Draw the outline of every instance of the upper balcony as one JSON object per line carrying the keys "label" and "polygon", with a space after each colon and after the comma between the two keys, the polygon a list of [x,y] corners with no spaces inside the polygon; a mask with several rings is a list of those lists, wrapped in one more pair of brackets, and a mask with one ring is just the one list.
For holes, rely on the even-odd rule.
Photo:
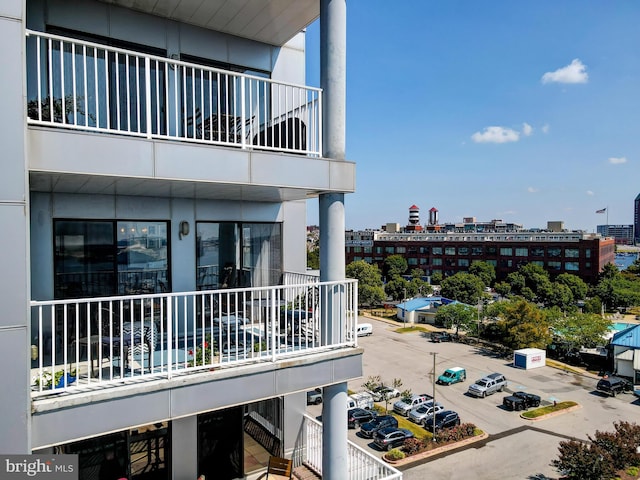
{"label": "upper balcony", "polygon": [[32,190],[72,193],[114,193],[136,195],[183,196],[213,199],[272,201],[304,199],[326,192],[353,192],[356,188],[354,163],[324,159],[322,149],[322,93],[320,89],[275,81],[265,78],[103,45],[96,43],[27,30],[27,102],[29,161]]}

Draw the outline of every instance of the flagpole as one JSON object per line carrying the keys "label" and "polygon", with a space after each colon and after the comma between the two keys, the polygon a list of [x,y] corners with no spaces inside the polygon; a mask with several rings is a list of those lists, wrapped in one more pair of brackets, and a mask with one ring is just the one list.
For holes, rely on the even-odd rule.
{"label": "flagpole", "polygon": [[608,216],[609,212],[609,208],[607,205],[606,210],[606,216],[607,230],[608,232],[609,227]]}

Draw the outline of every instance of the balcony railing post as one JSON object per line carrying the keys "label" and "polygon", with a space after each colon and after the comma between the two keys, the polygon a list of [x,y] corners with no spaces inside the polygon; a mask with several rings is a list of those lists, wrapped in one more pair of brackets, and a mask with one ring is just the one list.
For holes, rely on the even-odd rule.
{"label": "balcony railing post", "polygon": [[276,298],[277,292],[275,288],[270,291],[271,300],[271,304],[269,307],[269,316],[271,319],[271,347],[272,361],[275,362],[277,358],[277,348],[276,343],[277,335],[277,331],[276,331],[279,326],[279,318],[277,318],[278,306],[276,303]]}
{"label": "balcony railing post", "polygon": [[151,104],[151,78],[150,74],[151,66],[151,60],[149,56],[145,56],[145,87],[146,125],[146,137],[151,140],[152,136],[152,121],[151,117],[152,113]]}
{"label": "balcony railing post", "polygon": [[173,349],[172,342],[173,320],[173,314],[172,301],[173,297],[167,297],[167,310],[166,308],[167,316],[167,368],[167,375],[169,379],[172,378],[172,365],[173,361],[172,357]]}
{"label": "balcony railing post", "polygon": [[241,145],[244,150],[247,146],[246,139],[246,121],[247,117],[246,106],[246,96],[245,91],[246,77],[242,76],[240,77],[241,83],[240,82],[241,92],[241,138],[242,136]]}

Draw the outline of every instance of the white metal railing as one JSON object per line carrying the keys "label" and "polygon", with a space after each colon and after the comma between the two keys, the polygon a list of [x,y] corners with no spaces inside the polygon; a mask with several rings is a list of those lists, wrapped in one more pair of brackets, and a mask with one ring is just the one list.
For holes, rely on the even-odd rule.
{"label": "white metal railing", "polygon": [[253,76],[80,40],[27,30],[28,123],[33,124],[168,139],[284,151],[322,157],[322,91],[316,88],[274,81],[257,76]]}
{"label": "white metal railing", "polygon": [[[402,473],[379,458],[369,453],[349,440],[347,445],[349,480],[402,480]],[[303,418],[302,433],[293,454],[294,466],[303,464],[322,475],[322,457],[323,453],[322,442],[322,424],[313,418],[305,414]]]}
{"label": "white metal railing", "polygon": [[68,390],[81,390],[101,384],[137,382],[142,378],[168,378],[177,373],[182,374],[249,363],[274,362],[286,358],[357,345],[357,283],[351,279],[337,282],[317,282],[267,287],[65,300],[31,301],[33,342],[33,396]]}

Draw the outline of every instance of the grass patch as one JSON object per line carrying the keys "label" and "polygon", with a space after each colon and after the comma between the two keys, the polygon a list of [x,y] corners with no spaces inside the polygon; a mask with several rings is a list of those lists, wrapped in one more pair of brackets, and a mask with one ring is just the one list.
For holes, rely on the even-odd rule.
{"label": "grass patch", "polygon": [[416,438],[420,439],[425,438],[432,438],[432,435],[428,432],[421,426],[411,421],[407,418],[394,414],[394,416],[398,421],[398,428],[404,428],[412,432]]}
{"label": "grass patch", "polygon": [[522,416],[526,418],[535,418],[551,413],[569,408],[578,405],[577,402],[571,401],[566,401],[564,402],[560,402],[555,405],[551,405],[539,408],[529,411],[522,413]]}
{"label": "grass patch", "polygon": [[428,333],[432,331],[422,326],[409,326],[407,327],[401,327],[396,329],[395,332],[398,333],[410,333],[415,332]]}

